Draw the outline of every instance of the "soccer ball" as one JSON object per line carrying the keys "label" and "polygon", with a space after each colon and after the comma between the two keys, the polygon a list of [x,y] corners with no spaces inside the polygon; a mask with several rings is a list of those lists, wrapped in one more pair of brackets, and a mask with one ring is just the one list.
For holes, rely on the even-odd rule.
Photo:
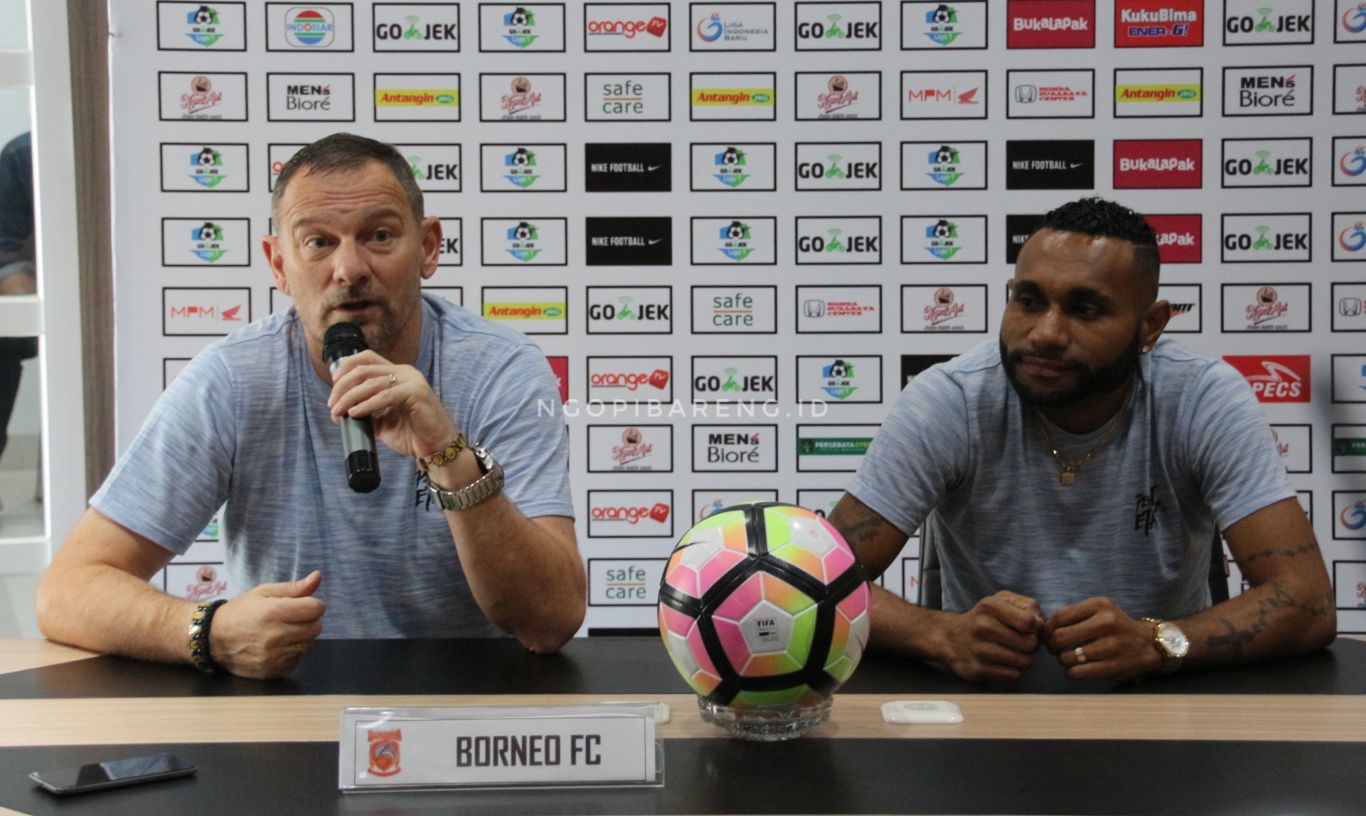
{"label": "soccer ball", "polygon": [[933,23],[942,24],[950,22],[952,13],[947,5],[940,4],[933,13]]}
{"label": "soccer ball", "polygon": [[942,219],[937,222],[933,228],[933,237],[939,239],[945,239],[952,236],[952,228],[950,224],[947,220]]}
{"label": "soccer ball", "polygon": [[744,238],[745,227],[740,222],[736,221],[727,227],[727,238],[733,240],[739,240]]}
{"label": "soccer ball", "polygon": [[531,236],[531,227],[525,222],[520,222],[515,228],[515,232],[514,233],[516,240],[522,241],[529,240]]}
{"label": "soccer ball", "polygon": [[673,663],[690,687],[707,702],[739,711],[822,704],[854,672],[868,640],[870,593],[861,568],[841,535],[826,520],[810,510],[787,504],[753,502],[726,508],[698,522],[677,543],[667,563],[661,583],[658,610],[660,632]]}
{"label": "soccer ball", "polygon": [[214,12],[208,5],[201,5],[195,13],[195,23],[201,25],[210,24],[213,19]]}
{"label": "soccer ball", "polygon": [[733,147],[727,147],[723,154],[722,163],[727,166],[736,166],[739,162],[739,152],[737,148]]}

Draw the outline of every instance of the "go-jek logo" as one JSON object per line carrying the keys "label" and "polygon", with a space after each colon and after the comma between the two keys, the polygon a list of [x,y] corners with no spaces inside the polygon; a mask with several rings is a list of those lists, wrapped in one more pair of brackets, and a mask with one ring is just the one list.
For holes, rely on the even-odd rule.
{"label": "go-jek logo", "polygon": [[1343,28],[1348,32],[1354,34],[1358,34],[1366,32],[1366,2],[1362,2],[1353,7],[1350,7],[1345,10],[1341,20]]}
{"label": "go-jek logo", "polygon": [[223,171],[223,162],[221,152],[205,146],[202,150],[190,154],[191,177],[195,182],[208,189],[214,189],[226,176]]}
{"label": "go-jek logo", "polygon": [[187,35],[195,44],[206,48],[214,46],[223,36],[219,29],[220,23],[219,13],[217,9],[207,5],[202,5],[194,11],[186,12],[186,22],[189,27]]}
{"label": "go-jek logo", "polygon": [[958,12],[952,5],[940,4],[936,8],[925,13],[924,20],[927,28],[926,35],[931,41],[940,46],[947,46],[951,44],[959,37],[962,32],[958,30]]}
{"label": "go-jek logo", "polygon": [[536,172],[537,166],[536,153],[524,147],[519,147],[504,156],[505,178],[509,183],[521,189],[526,189],[532,186],[541,176]]}
{"label": "go-jek logo", "polygon": [[534,13],[521,6],[503,16],[503,25],[507,27],[507,32],[503,36],[509,43],[518,48],[527,48],[540,36],[533,31],[536,24]]}
{"label": "go-jek logo", "polygon": [[1356,253],[1366,247],[1366,223],[1359,221],[1344,229],[1338,236],[1339,245],[1346,251]]}
{"label": "go-jek logo", "polygon": [[821,368],[821,375],[824,381],[821,385],[822,390],[834,399],[842,401],[851,397],[858,387],[852,383],[855,375],[854,365],[848,361],[837,359],[830,364]]}
{"label": "go-jek logo", "polygon": [[1366,173],[1366,144],[1343,153],[1339,159],[1339,167],[1346,176],[1353,177],[1358,177]]}
{"label": "go-jek logo", "polygon": [[956,224],[946,219],[939,219],[936,223],[926,227],[924,233],[927,242],[924,248],[933,256],[941,260],[948,260],[958,253],[961,247],[958,243],[958,229]]}
{"label": "go-jek logo", "polygon": [[516,260],[523,263],[530,262],[540,254],[541,250],[537,244],[539,238],[538,227],[534,224],[526,221],[522,221],[506,230],[506,238],[510,243],[507,251]]}
{"label": "go-jek logo", "polygon": [[742,261],[754,252],[755,248],[750,245],[752,239],[750,226],[743,222],[736,220],[720,229],[719,236],[722,242],[720,250],[726,257],[733,261]]}
{"label": "go-jek logo", "polygon": [[961,179],[964,174],[960,169],[961,163],[960,155],[957,149],[951,146],[945,145],[928,153],[929,170],[927,174],[932,181],[946,187],[951,186]]}
{"label": "go-jek logo", "polygon": [[191,229],[192,252],[195,256],[208,263],[214,263],[220,260],[227,251],[223,245],[224,238],[221,226],[207,220],[200,226]]}
{"label": "go-jek logo", "polygon": [[696,27],[697,36],[703,41],[709,43],[715,42],[720,39],[724,32],[724,25],[719,12],[714,12],[706,19],[699,21]]}
{"label": "go-jek logo", "polygon": [[713,158],[715,178],[724,185],[731,188],[738,188],[750,175],[746,170],[747,159],[745,151],[729,145],[725,150],[715,154]]}
{"label": "go-jek logo", "polygon": [[1339,521],[1346,529],[1354,531],[1366,528],[1366,500],[1359,500],[1352,504],[1344,507],[1339,516]]}

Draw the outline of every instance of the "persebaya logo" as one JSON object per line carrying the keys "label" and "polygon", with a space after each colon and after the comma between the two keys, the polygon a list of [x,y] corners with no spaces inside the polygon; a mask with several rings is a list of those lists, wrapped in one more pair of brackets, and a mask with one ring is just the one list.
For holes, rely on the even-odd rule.
{"label": "persebaya logo", "polygon": [[194,255],[207,263],[214,263],[221,259],[227,250],[223,247],[223,232],[220,226],[212,222],[206,221],[202,225],[191,230],[192,251]]}
{"label": "persebaya logo", "polygon": [[720,250],[728,259],[735,261],[742,261],[750,255],[755,249],[750,246],[751,232],[749,225],[737,220],[728,225],[720,229],[719,236],[722,242]]}
{"label": "persebaya logo", "polygon": [[521,189],[526,189],[532,186],[541,176],[536,173],[537,163],[535,152],[521,146],[504,156],[505,179],[515,186]]}
{"label": "persebaya logo", "polygon": [[858,387],[853,385],[854,369],[853,364],[836,358],[830,365],[823,366],[821,370],[824,381],[821,388],[834,399],[843,401],[852,396]]}
{"label": "persebaya logo", "polygon": [[932,181],[946,187],[951,186],[961,179],[964,174],[960,169],[961,162],[960,155],[957,149],[948,145],[944,145],[928,154],[929,169],[927,174]]}
{"label": "persebaya logo", "polygon": [[186,13],[186,22],[189,27],[187,35],[195,44],[206,48],[214,46],[223,36],[219,29],[220,23],[219,14],[217,9],[207,5],[201,5],[197,10]]}
{"label": "persebaya logo", "polygon": [[925,35],[938,46],[947,46],[951,44],[959,37],[962,32],[958,30],[958,14],[955,8],[946,4],[940,4],[934,9],[926,12],[925,17],[926,30]]}
{"label": "persebaya logo", "polygon": [[745,151],[729,145],[724,151],[714,154],[715,177],[720,183],[731,188],[737,188],[751,175],[746,172],[747,159]]}
{"label": "persebaya logo", "polygon": [[516,48],[527,48],[540,36],[534,33],[536,23],[534,14],[525,8],[519,7],[503,16],[503,25],[507,27],[507,32],[503,37]]}
{"label": "persebaya logo", "polygon": [[927,241],[925,248],[929,253],[941,260],[948,260],[955,256],[961,248],[957,242],[958,237],[957,224],[946,219],[940,219],[934,224],[925,228],[925,237]]}
{"label": "persebaya logo", "polygon": [[221,153],[209,147],[205,147],[201,150],[190,154],[191,177],[195,182],[208,189],[214,189],[226,176],[223,172],[223,165]]}
{"label": "persebaya logo", "polygon": [[508,250],[509,254],[518,261],[524,263],[532,261],[541,251],[537,244],[539,238],[537,226],[532,223],[523,221],[507,230],[506,235],[507,239],[510,243]]}

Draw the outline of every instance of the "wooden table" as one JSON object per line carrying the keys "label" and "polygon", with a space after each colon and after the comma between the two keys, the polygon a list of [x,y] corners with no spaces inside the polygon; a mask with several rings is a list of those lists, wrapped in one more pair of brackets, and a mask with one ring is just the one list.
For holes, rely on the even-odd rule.
{"label": "wooden table", "polygon": [[[837,697],[830,722],[791,744],[763,745],[729,740],[699,718],[696,706],[654,638],[575,640],[560,657],[531,656],[509,641],[323,641],[292,678],[268,683],[199,675],[191,670],[100,656],[41,642],[0,640],[0,806],[27,813],[391,813],[430,812],[549,813],[865,812],[1048,813],[1366,813],[1366,643],[1344,640],[1322,655],[1244,669],[1179,675],[1137,686],[1079,685],[1043,671],[1019,688],[983,688],[915,663],[871,656]],[[612,700],[664,701],[673,718],[658,731],[665,742],[665,787],[652,789],[573,791],[493,791],[342,796],[336,792],[336,743],[341,709],[348,706],[548,704]],[[170,749],[201,766],[197,778],[60,801],[31,788],[26,771]],[[890,726],[880,719],[883,701],[911,698],[952,700],[962,708],[966,722],[955,726]]]}

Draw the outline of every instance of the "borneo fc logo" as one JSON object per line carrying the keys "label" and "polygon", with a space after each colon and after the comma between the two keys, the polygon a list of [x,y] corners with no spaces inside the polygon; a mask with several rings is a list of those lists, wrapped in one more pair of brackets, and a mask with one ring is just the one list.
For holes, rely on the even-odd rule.
{"label": "borneo fc logo", "polygon": [[401,728],[390,731],[371,730],[367,732],[369,743],[369,766],[367,771],[371,776],[388,777],[401,773],[400,757]]}

